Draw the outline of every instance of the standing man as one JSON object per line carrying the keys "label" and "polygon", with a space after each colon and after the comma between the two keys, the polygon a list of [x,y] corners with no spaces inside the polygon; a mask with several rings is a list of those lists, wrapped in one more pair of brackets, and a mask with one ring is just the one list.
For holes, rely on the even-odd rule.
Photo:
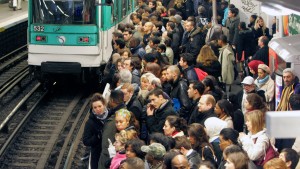
{"label": "standing man", "polygon": [[180,55],[180,59],[179,64],[182,69],[183,73],[183,78],[188,80],[189,85],[191,82],[198,81],[198,77],[194,69],[194,62],[193,55],[192,55],[189,53],[184,53]]}
{"label": "standing man", "polygon": [[175,111],[177,111],[181,117],[185,118],[186,119],[188,118],[190,107],[190,100],[189,100],[187,92],[188,88],[187,81],[179,76],[181,75],[179,68],[175,65],[171,65],[173,66],[169,66],[167,70],[167,79],[170,84],[171,84],[172,88],[170,95],[170,96],[173,101]]}
{"label": "standing man", "polygon": [[237,45],[239,32],[238,25],[240,23],[240,19],[238,15],[239,11],[237,8],[230,8],[228,13],[228,17],[226,21],[226,26],[224,27],[227,27],[229,31],[229,35],[228,40],[229,42],[233,47],[235,50]]}
{"label": "standing man", "polygon": [[130,49],[130,45],[129,45],[132,35],[133,37],[132,33],[133,33],[131,29],[125,29],[122,34],[123,34],[124,39],[126,47]]}
{"label": "standing man", "polygon": [[191,108],[189,112],[189,117],[188,124],[192,124],[193,120],[197,117],[198,113],[198,103],[200,99],[201,96],[203,95],[205,88],[204,84],[200,81],[198,81],[196,82],[190,83],[188,91],[188,97],[192,100],[191,104]]}
{"label": "standing man", "polygon": [[190,124],[193,123],[198,123],[204,126],[205,126],[204,124],[207,119],[211,117],[216,117],[215,113],[214,112],[214,108],[216,104],[216,102],[213,96],[209,94],[204,94],[206,95],[202,95],[199,101],[198,106],[198,113],[195,117],[190,119]]}
{"label": "standing man", "polygon": [[259,60],[263,62],[268,66],[269,66],[269,50],[268,43],[269,41],[267,36],[261,36],[258,41],[258,46],[261,48],[252,56],[254,57],[249,56],[250,60]]}
{"label": "standing man", "polygon": [[255,85],[253,77],[249,76],[246,76],[242,82],[241,81],[243,88],[243,90],[242,90],[233,97],[231,98],[234,98],[230,101],[233,103],[235,110],[239,109],[242,110],[243,114],[247,113],[246,112],[246,109],[244,105],[244,103],[248,94],[253,93],[255,93],[262,97],[262,98],[265,103],[265,97],[264,93],[266,93],[262,90],[256,90],[256,85]]}
{"label": "standing man", "polygon": [[276,110],[277,111],[286,111],[290,110],[288,105],[291,94],[295,93],[296,94],[300,94],[300,87],[299,80],[297,76],[295,76],[294,70],[290,68],[287,68],[283,70],[283,76],[284,86],[285,86],[282,92],[281,98]]}
{"label": "standing man", "polygon": [[146,22],[143,28],[144,32],[143,39],[143,45],[144,47],[148,45],[149,40],[152,30],[154,26],[155,25],[151,22]]}
{"label": "standing man", "polygon": [[197,27],[196,28],[195,21],[190,21],[190,20],[186,22],[185,25],[186,32],[188,33],[188,42],[185,44],[183,44],[184,52],[189,53],[191,53],[193,56],[195,62],[196,60],[196,59],[200,51],[200,50],[204,44],[204,39],[202,36],[201,28]]}
{"label": "standing man", "polygon": [[219,49],[220,53],[219,57],[219,61],[222,66],[221,71],[221,77],[220,82],[223,82],[225,85],[226,83],[226,90],[227,98],[229,98],[229,90],[234,81],[234,67],[233,63],[235,60],[234,53],[231,46],[227,43],[227,38],[225,35],[221,35],[218,41],[218,45],[222,48]]}
{"label": "standing man", "polygon": [[151,133],[158,132],[163,133],[163,128],[165,121],[166,117],[170,115],[177,115],[172,106],[172,103],[168,100],[164,98],[164,95],[162,90],[160,89],[153,89],[148,95],[148,99],[150,102],[151,103],[147,105],[147,111],[146,109],[147,116],[146,123],[150,134]]}

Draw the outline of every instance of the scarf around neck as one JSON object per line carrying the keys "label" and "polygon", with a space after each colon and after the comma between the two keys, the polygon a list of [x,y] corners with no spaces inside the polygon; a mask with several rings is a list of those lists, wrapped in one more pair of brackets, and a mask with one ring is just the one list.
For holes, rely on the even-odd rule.
{"label": "scarf around neck", "polygon": [[261,85],[266,83],[269,79],[269,75],[268,75],[262,79],[257,79],[258,84]]}

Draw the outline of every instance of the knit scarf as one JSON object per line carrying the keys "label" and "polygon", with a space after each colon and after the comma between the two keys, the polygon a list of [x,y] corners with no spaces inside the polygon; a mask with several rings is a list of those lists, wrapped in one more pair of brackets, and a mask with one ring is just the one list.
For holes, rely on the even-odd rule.
{"label": "knit scarf", "polygon": [[262,79],[257,79],[258,84],[260,85],[264,84],[269,80],[269,76],[267,76]]}
{"label": "knit scarf", "polygon": [[294,91],[293,86],[295,84],[291,85],[287,87],[286,86],[282,92],[281,98],[277,108],[276,111],[288,111],[289,109],[288,104],[290,96],[293,92]]}
{"label": "knit scarf", "polygon": [[108,110],[106,110],[108,109],[104,110],[104,113],[100,115],[96,114],[92,109],[92,113],[96,116],[97,119],[102,120],[102,121],[106,119],[108,115]]}

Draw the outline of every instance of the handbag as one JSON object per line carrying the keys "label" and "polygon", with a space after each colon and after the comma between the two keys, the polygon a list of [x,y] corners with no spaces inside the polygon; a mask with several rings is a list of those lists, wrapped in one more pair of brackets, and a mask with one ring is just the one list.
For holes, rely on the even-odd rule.
{"label": "handbag", "polygon": [[[254,163],[258,166],[263,166],[265,163],[274,158],[279,157],[279,153],[275,150],[271,144],[270,139],[269,141],[269,146],[265,153],[265,156],[259,160],[255,161]],[[257,139],[257,137],[254,141],[255,144]]]}

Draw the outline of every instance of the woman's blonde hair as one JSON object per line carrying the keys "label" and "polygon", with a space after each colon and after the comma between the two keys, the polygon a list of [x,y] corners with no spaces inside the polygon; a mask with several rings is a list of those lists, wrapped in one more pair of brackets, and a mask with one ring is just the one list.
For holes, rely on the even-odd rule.
{"label": "woman's blonde hair", "polygon": [[259,110],[255,110],[248,112],[244,115],[246,115],[246,122],[247,120],[251,122],[252,126],[252,134],[255,134],[261,131],[265,128],[265,120],[264,116],[265,117],[263,112]]}
{"label": "woman's blonde hair", "polygon": [[213,50],[207,45],[204,45],[201,49],[196,61],[197,63],[201,63],[205,66],[210,66],[213,61],[218,61],[218,59],[215,55]]}
{"label": "woman's blonde hair", "polygon": [[137,138],[138,136],[137,132],[135,130],[131,129],[132,130],[122,130],[118,133],[115,134],[115,138],[119,137],[119,141],[123,144],[125,145],[127,141]]}
{"label": "woman's blonde hair", "polygon": [[278,158],[274,158],[272,159],[266,163],[264,164],[263,169],[288,169],[284,161]]}
{"label": "woman's blonde hair", "polygon": [[262,17],[260,16],[258,17],[257,18],[254,25],[254,29],[257,30],[259,28],[257,24],[259,20],[262,20],[264,24],[263,25],[262,29],[263,33],[263,35],[265,35],[266,25]]}

